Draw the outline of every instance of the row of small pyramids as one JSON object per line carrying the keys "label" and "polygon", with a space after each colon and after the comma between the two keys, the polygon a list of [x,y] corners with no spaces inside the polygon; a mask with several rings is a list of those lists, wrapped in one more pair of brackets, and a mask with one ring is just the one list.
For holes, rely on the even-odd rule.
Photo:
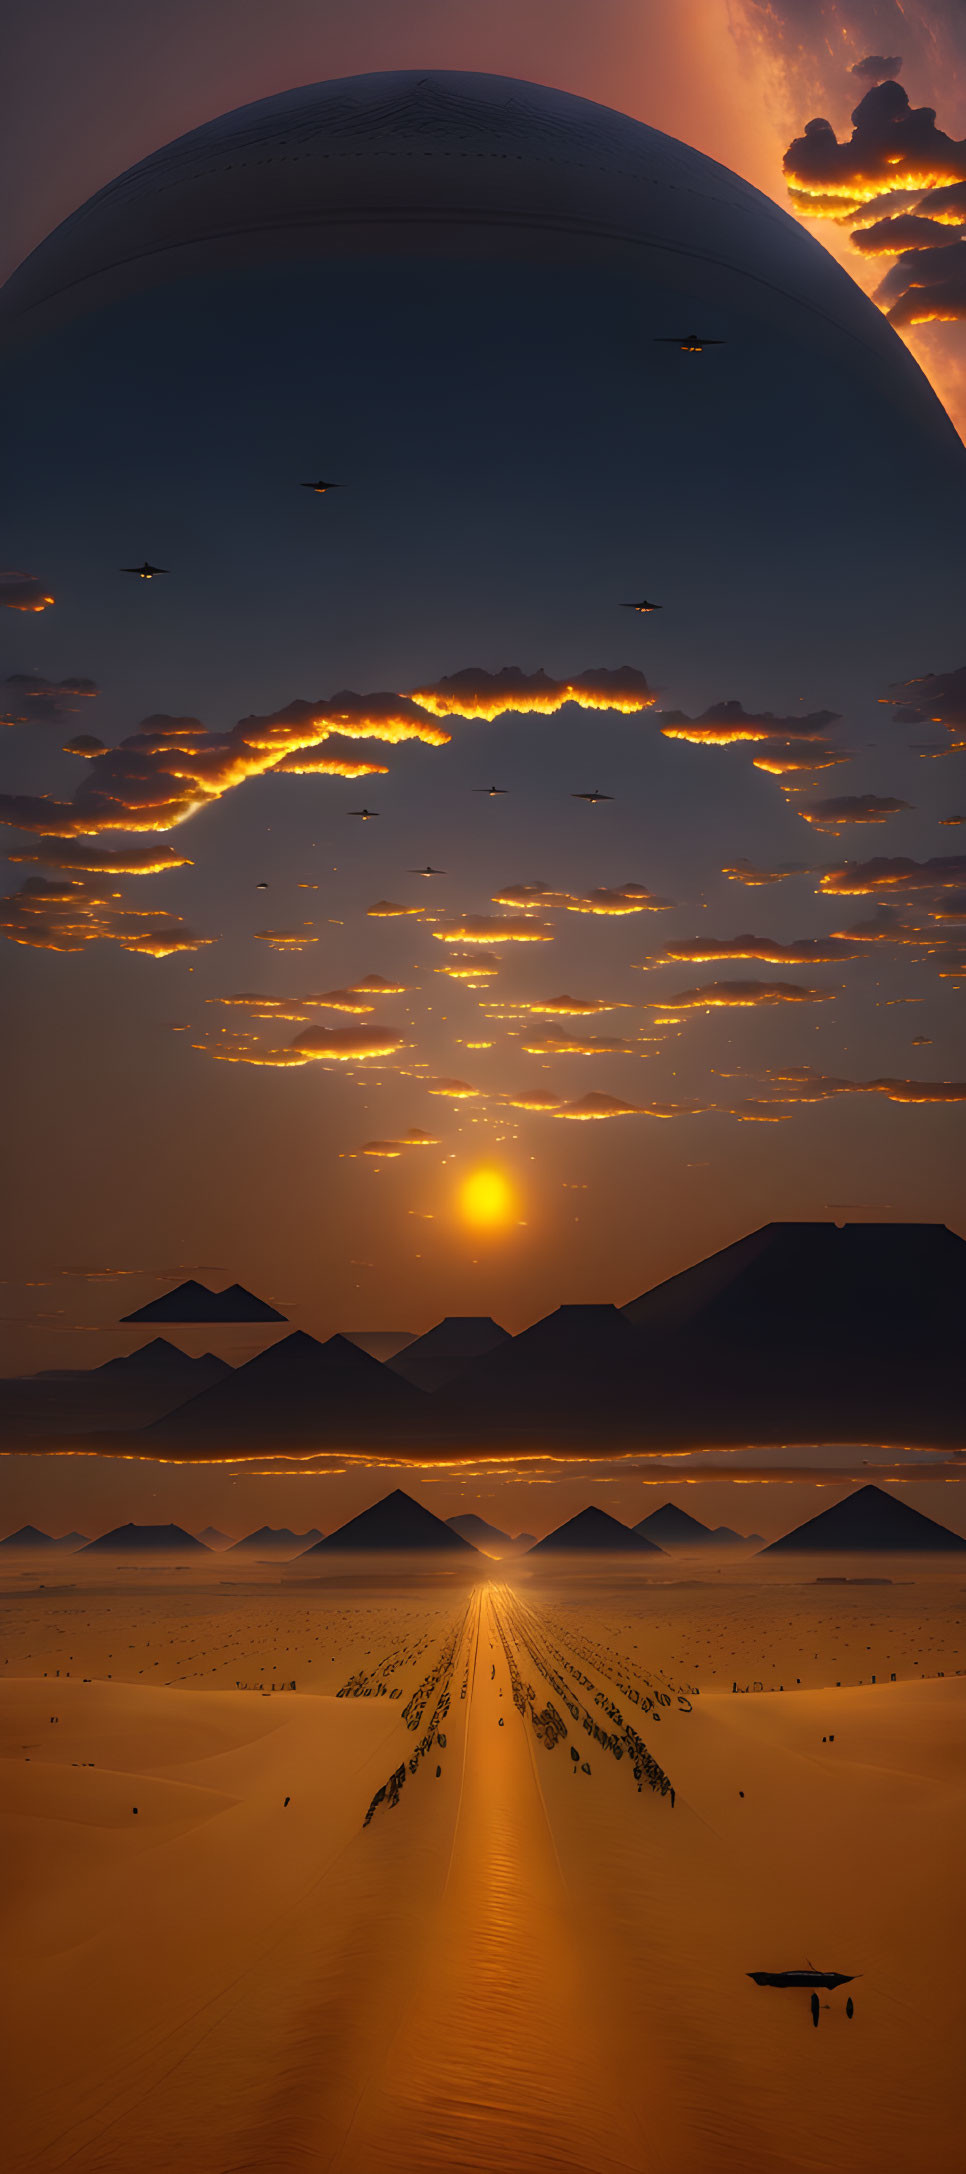
{"label": "row of small pyramids", "polygon": [[[229,1546],[229,1552],[246,1551],[303,1560],[332,1552],[442,1554],[463,1558],[497,1552],[519,1556],[618,1554],[655,1557],[691,1548],[756,1546],[759,1552],[929,1552],[966,1550],[966,1540],[871,1482],[852,1491],[835,1504],[767,1546],[756,1533],[745,1540],[725,1527],[713,1531],[669,1501],[631,1527],[591,1504],[540,1540],[526,1533],[515,1540],[470,1512],[443,1521],[401,1489],[396,1489],[325,1537],[314,1528],[303,1535],[266,1527]],[[54,1546],[74,1552],[113,1555],[156,1553],[197,1555],[221,1549],[225,1536],[210,1529],[196,1537],[177,1525],[138,1526],[131,1523],[89,1541],[74,1533],[56,1542],[28,1525],[0,1543],[0,1548],[23,1550]]]}

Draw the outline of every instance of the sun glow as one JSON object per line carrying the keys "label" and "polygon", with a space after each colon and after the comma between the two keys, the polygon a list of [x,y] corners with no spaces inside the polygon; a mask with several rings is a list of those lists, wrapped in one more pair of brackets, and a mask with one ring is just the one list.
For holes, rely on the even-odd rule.
{"label": "sun glow", "polygon": [[508,1225],[514,1218],[515,1204],[511,1186],[503,1173],[491,1168],[483,1168],[472,1173],[462,1184],[459,1198],[460,1210],[465,1221],[478,1229],[495,1229]]}

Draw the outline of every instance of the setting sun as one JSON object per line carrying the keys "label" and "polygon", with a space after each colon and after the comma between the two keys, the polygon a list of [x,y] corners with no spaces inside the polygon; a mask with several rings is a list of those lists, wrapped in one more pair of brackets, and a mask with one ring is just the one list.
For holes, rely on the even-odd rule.
{"label": "setting sun", "polygon": [[475,1172],[463,1182],[460,1192],[460,1207],[465,1221],[479,1228],[496,1228],[512,1220],[515,1204],[511,1186],[503,1174],[493,1169],[482,1169]]}

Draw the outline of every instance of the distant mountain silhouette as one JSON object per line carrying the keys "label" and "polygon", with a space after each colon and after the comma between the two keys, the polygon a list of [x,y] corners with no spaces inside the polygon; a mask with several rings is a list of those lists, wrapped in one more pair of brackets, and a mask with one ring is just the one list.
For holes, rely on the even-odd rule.
{"label": "distant mountain silhouette", "polygon": [[444,1521],[450,1529],[482,1551],[497,1555],[505,1554],[513,1549],[514,1543],[509,1536],[474,1513],[461,1513]]}
{"label": "distant mountain silhouette", "polygon": [[692,1549],[745,1547],[751,1544],[742,1535],[724,1526],[712,1530],[671,1502],[667,1502],[636,1524],[634,1530],[655,1541],[667,1551]]}
{"label": "distant mountain silhouette", "polygon": [[216,1294],[195,1279],[190,1279],[121,1319],[126,1323],[158,1322],[194,1324],[285,1321],[284,1315],[236,1283]]}
{"label": "distant mountain silhouette", "polygon": [[966,1307],[966,1243],[942,1224],[770,1223],[628,1304],[622,1311],[639,1335],[648,1389],[641,1439],[699,1442],[866,1441],[921,1443],[966,1441],[966,1361],[961,1326]]}
{"label": "distant mountain silhouette", "polygon": [[228,1362],[209,1352],[195,1359],[163,1337],[156,1337],[133,1352],[110,1359],[91,1369],[48,1369],[28,1378],[36,1382],[81,1383],[100,1389],[109,1382],[123,1380],[133,1384],[141,1379],[190,1381],[199,1387],[231,1370]]}
{"label": "distant mountain silhouette", "polygon": [[710,1531],[708,1538],[708,1545],[726,1548],[735,1547],[745,1547],[761,1541],[761,1536],[756,1535],[744,1536],[730,1528],[723,1526]]}
{"label": "distant mountain silhouette", "polygon": [[179,1383],[191,1383],[194,1388],[201,1388],[233,1371],[228,1362],[209,1352],[194,1358],[162,1337],[157,1337],[134,1352],[111,1359],[95,1370],[100,1377],[113,1376],[133,1381],[140,1377],[163,1378]]}
{"label": "distant mountain silhouette", "polygon": [[611,1305],[563,1306],[514,1337],[470,1360],[433,1398],[430,1423],[439,1441],[491,1442],[506,1446],[590,1438],[610,1443],[645,1405],[645,1388],[639,1338],[619,1310]]}
{"label": "distant mountain silhouette", "polygon": [[636,1532],[653,1541],[665,1550],[690,1548],[706,1545],[711,1539],[710,1529],[669,1500],[637,1522],[633,1528]]}
{"label": "distant mountain silhouette", "polygon": [[80,1552],[109,1554],[162,1552],[184,1554],[202,1554],[210,1552],[201,1541],[177,1525],[138,1525],[128,1523],[89,1542]]}
{"label": "distant mountain silhouette", "polygon": [[[384,1365],[343,1336],[322,1344],[297,1332],[200,1389],[198,1375],[178,1378],[178,1366],[223,1368],[224,1362],[140,1354],[79,1374],[0,1382],[0,1447],[58,1446],[84,1432],[93,1446],[191,1453],[293,1447],[418,1449],[428,1457],[561,1446],[591,1455],[660,1447],[826,1442],[966,1446],[966,1243],[943,1225],[775,1223],[764,1227],[626,1305],[564,1306],[511,1338],[491,1323],[452,1316]],[[433,1369],[433,1393],[415,1388],[407,1367]],[[482,1335],[499,1339],[466,1357],[466,1345]]]}
{"label": "distant mountain silhouette", "polygon": [[277,1555],[288,1556],[303,1552],[323,1537],[318,1528],[312,1528],[302,1534],[297,1534],[285,1528],[272,1528],[265,1526],[237,1541],[229,1548],[228,1553],[243,1552],[262,1555]]}
{"label": "distant mountain silhouette", "polygon": [[761,1549],[761,1554],[782,1553],[937,1552],[966,1551],[966,1539],[874,1484],[867,1483],[789,1533]]}
{"label": "distant mountain silhouette", "polygon": [[338,1551],[378,1551],[452,1553],[469,1561],[478,1555],[470,1542],[400,1489],[395,1490],[306,1551],[303,1560]]}
{"label": "distant mountain silhouette", "polygon": [[446,1317],[387,1362],[392,1369],[419,1389],[435,1393],[459,1374],[468,1363],[511,1341],[509,1334],[489,1317]]}
{"label": "distant mountain silhouette", "polygon": [[195,1359],[159,1336],[137,1350],[89,1369],[55,1369],[24,1378],[0,1382],[0,1436],[5,1446],[22,1440],[56,1442],[103,1427],[131,1430],[140,1428],[232,1372],[228,1363],[209,1352]]}
{"label": "distant mountain silhouette", "polygon": [[220,1445],[249,1450],[289,1445],[349,1447],[410,1441],[418,1434],[423,1400],[415,1389],[355,1345],[338,1335],[323,1343],[299,1330],[272,1345],[144,1432],[146,1446],[176,1445],[200,1453]]}
{"label": "distant mountain silhouette", "polygon": [[224,1551],[233,1545],[231,1537],[224,1534],[218,1529],[207,1525],[196,1537],[207,1547],[213,1551]]}
{"label": "distant mountain silhouette", "polygon": [[405,1348],[416,1341],[416,1332],[396,1330],[361,1330],[355,1331],[346,1329],[341,1332],[347,1340],[383,1363],[387,1363]]}
{"label": "distant mountain silhouette", "polygon": [[613,1553],[617,1552],[660,1555],[664,1550],[637,1530],[624,1525],[592,1504],[533,1545],[528,1552],[528,1557],[552,1553],[583,1552]]}
{"label": "distant mountain silhouette", "polygon": [[524,1553],[531,1549],[536,1543],[536,1536],[529,1533],[524,1532],[515,1536],[511,1541],[510,1546],[513,1553]]}
{"label": "distant mountain silhouette", "polygon": [[27,1551],[42,1550],[48,1552],[52,1550],[73,1551],[86,1544],[85,1536],[74,1532],[55,1538],[28,1524],[0,1540],[0,1548],[6,1550]]}

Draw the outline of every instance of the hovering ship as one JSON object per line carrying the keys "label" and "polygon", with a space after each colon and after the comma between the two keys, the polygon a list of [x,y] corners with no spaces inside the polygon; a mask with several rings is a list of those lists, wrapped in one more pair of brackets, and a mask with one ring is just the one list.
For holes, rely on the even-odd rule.
{"label": "hovering ship", "polygon": [[746,1973],[757,1985],[781,1988],[791,1987],[811,1990],[819,1987],[832,1991],[840,1985],[854,1983],[854,1976],[833,1971],[821,1971],[810,1968],[777,1972],[761,1971]]}
{"label": "hovering ship", "polygon": [[701,353],[705,347],[727,343],[723,339],[717,338],[706,338],[695,333],[690,333],[683,336],[657,336],[653,344],[672,344],[678,347],[681,352],[690,353]]}
{"label": "hovering ship", "polygon": [[140,566],[128,567],[120,570],[126,573],[131,574],[143,580],[149,580],[165,574],[168,570],[153,565],[146,560]]}

